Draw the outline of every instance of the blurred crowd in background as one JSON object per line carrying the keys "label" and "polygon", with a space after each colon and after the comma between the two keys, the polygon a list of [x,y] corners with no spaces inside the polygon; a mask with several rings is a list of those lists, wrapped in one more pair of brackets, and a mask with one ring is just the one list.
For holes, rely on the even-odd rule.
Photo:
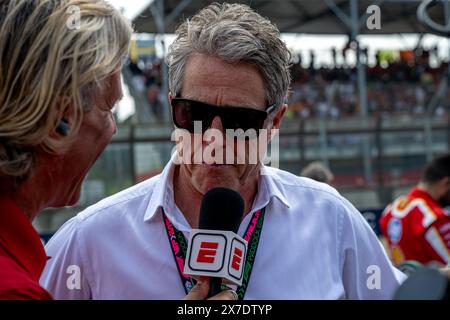
{"label": "blurred crowd in background", "polygon": [[[362,50],[361,61],[366,67],[368,114],[374,116],[394,114],[424,115],[427,111],[427,104],[435,93],[441,80],[448,71],[448,61],[443,61],[438,57],[436,48],[426,50],[420,49],[404,51],[383,50],[376,53],[374,65],[368,64],[369,59],[367,50]],[[348,52],[352,50],[348,46],[341,50],[331,49],[332,65],[318,65],[313,51],[293,54],[292,59],[292,75],[293,79],[287,117],[292,119],[320,117],[325,118],[339,118],[353,116],[359,114],[357,71],[356,67],[348,62]],[[129,68],[133,77],[133,87],[144,95],[156,115],[160,115],[162,106],[161,83],[161,60],[156,58],[144,60],[130,61]],[[447,116],[450,106],[450,92],[447,100],[443,99],[430,114],[440,117]],[[309,55],[309,65],[304,65],[305,55]],[[344,61],[340,65],[337,61]],[[431,58],[434,62],[432,67]]]}

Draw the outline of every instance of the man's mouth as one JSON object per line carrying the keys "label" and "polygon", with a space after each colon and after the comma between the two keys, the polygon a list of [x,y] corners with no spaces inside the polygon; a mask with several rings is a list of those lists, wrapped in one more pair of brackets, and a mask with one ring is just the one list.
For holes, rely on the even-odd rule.
{"label": "man's mouth", "polygon": [[233,166],[233,165],[222,163],[202,163],[202,165],[215,168],[220,168],[224,167]]}

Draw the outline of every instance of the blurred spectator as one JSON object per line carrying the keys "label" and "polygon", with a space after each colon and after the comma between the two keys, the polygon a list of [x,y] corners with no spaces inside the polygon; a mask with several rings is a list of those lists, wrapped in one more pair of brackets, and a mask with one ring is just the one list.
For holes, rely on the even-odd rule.
{"label": "blurred spectator", "polygon": [[157,59],[150,61],[146,59],[138,61],[131,61],[129,64],[129,68],[132,74],[132,84],[136,90],[144,96],[153,112],[157,117],[161,117],[162,113],[161,88],[162,79],[161,78],[161,60]]}
{"label": "blurred spectator", "polygon": [[[366,66],[367,81],[368,113],[373,116],[399,114],[410,114],[420,116],[427,112],[427,104],[435,93],[440,81],[445,75],[448,69],[448,62],[441,61],[438,67],[430,67],[430,57],[439,62],[436,47],[428,51],[420,48],[413,50],[396,52],[387,50],[376,53],[375,66]],[[338,118],[358,115],[359,111],[356,68],[349,65],[347,61],[350,51],[355,51],[355,42],[349,42],[343,50],[339,51],[335,48],[330,49],[333,67],[319,66],[316,55],[312,50],[308,52],[310,61],[308,66],[303,66],[301,53],[294,54],[291,68],[292,80],[292,91],[289,100],[290,109],[287,115],[288,119],[323,118]],[[161,59],[142,60],[128,64],[133,77],[133,86],[146,97],[149,105],[157,116],[161,114]],[[448,115],[450,106],[450,96],[447,96],[433,112],[434,116],[440,117]],[[362,48],[361,53],[362,57],[361,61],[366,65],[369,60],[367,48]],[[342,56],[343,64],[339,66],[337,60],[338,53]]]}
{"label": "blurred spectator", "polygon": [[[370,115],[412,114],[421,115],[426,113],[427,103],[435,93],[441,79],[445,76],[448,66],[448,62],[441,62],[438,67],[430,67],[429,59],[432,51],[435,60],[438,60],[435,49],[428,51],[421,49],[413,51],[402,51],[398,53],[391,51],[378,52],[376,56],[376,64],[367,68],[367,85],[368,111]],[[296,118],[329,117],[334,118],[358,115],[359,107],[357,92],[357,84],[356,69],[348,66],[346,61],[348,53],[352,49],[351,42],[342,53],[344,60],[344,66],[338,66],[336,60],[337,51],[333,47],[331,51],[334,67],[321,67],[313,70],[312,65],[317,66],[317,59],[311,55],[314,63],[305,68],[301,64],[301,60],[292,64],[291,71],[293,79],[292,86],[292,93],[289,100],[291,117]],[[450,99],[444,98],[441,104],[435,109],[433,114],[440,117],[446,115],[450,106]],[[362,52],[362,62],[368,62],[368,53],[366,47]]]}
{"label": "blurred spectator", "polygon": [[317,181],[329,184],[331,184],[334,178],[334,176],[332,173],[325,165],[318,161],[314,162],[313,162],[308,165],[301,171],[300,176],[306,177]]}
{"label": "blurred spectator", "polygon": [[424,264],[435,264],[442,266],[450,263],[450,213],[445,210],[446,206],[450,205],[450,154],[446,154],[435,159],[428,165],[418,185],[410,191],[408,195],[399,198],[386,208],[380,221],[380,225],[383,233],[387,238],[392,260],[397,265],[409,260],[414,260]]}

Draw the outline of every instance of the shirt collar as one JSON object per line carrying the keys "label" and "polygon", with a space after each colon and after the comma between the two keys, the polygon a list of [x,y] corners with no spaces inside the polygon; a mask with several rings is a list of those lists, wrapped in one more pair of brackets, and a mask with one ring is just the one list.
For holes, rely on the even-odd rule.
{"label": "shirt collar", "polygon": [[265,198],[266,206],[273,197],[278,200],[287,207],[290,208],[290,203],[286,196],[286,191],[283,185],[276,174],[276,171],[272,168],[266,166],[262,166],[260,174],[260,178],[258,190],[258,194],[264,194]]}
{"label": "shirt collar", "polygon": [[17,206],[14,202],[7,198],[0,197],[0,250],[3,251],[10,257],[32,277],[36,281],[38,281],[45,266],[47,259],[43,245],[39,236],[26,216]]}
{"label": "shirt collar", "polygon": [[160,208],[164,208],[165,211],[168,216],[172,214],[175,210],[174,196],[173,191],[173,176],[175,168],[175,164],[172,158],[165,167],[163,171],[160,175],[159,179],[153,191],[148,205],[144,217],[144,221],[147,221],[153,218],[159,210]]}
{"label": "shirt collar", "polygon": [[[160,208],[164,209],[167,215],[177,227],[176,206],[174,202],[173,181],[173,175],[175,168],[175,164],[172,158],[166,166],[160,176],[157,184],[152,194],[144,216],[144,221],[147,221],[151,219],[156,215]],[[252,207],[252,212],[267,206],[272,198],[274,198],[278,200],[287,207],[290,208],[290,203],[285,195],[286,193],[283,186],[277,178],[275,172],[270,168],[263,166],[261,170],[258,188],[258,192]]]}
{"label": "shirt collar", "polygon": [[416,187],[412,189],[409,194],[409,197],[414,198],[420,198],[425,199],[427,203],[432,203],[439,207],[440,207],[439,203],[426,191],[422,189]]}

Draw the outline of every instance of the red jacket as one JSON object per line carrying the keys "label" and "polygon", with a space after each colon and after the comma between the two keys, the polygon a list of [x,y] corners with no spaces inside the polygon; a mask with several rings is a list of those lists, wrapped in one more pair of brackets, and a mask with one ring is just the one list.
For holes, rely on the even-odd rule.
{"label": "red jacket", "polygon": [[408,195],[398,198],[390,205],[384,211],[380,221],[380,226],[383,233],[388,241],[390,254],[394,264],[398,265],[407,260],[415,260],[424,264],[435,263],[442,265],[450,263],[450,216],[426,191],[414,187]]}
{"label": "red jacket", "polygon": [[0,197],[0,300],[27,300],[34,299],[39,300],[46,299],[52,299],[51,295],[44,289],[40,286],[38,281],[45,266],[47,258],[42,244],[40,238],[27,217],[13,202],[8,199]]}

